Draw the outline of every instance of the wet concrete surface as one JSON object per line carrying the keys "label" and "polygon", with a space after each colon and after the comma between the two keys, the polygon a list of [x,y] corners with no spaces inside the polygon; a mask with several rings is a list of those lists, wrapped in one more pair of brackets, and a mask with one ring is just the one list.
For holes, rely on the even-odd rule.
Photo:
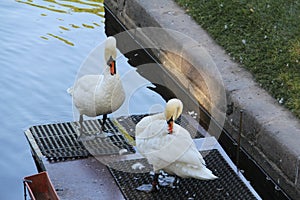
{"label": "wet concrete surface", "polygon": [[67,161],[50,163],[46,160],[44,163],[52,183],[57,192],[58,195],[61,200],[102,200],[106,199],[123,200],[124,198],[122,194],[109,171],[106,166],[93,157],[87,157],[89,158],[74,160],[69,160]]}

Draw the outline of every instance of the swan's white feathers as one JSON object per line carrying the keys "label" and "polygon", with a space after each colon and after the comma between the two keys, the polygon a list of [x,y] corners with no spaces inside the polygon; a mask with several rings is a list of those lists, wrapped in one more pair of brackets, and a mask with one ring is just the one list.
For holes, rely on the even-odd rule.
{"label": "swan's white feathers", "polygon": [[111,78],[115,79],[111,81],[106,81],[107,79],[102,75],[86,75],[80,78],[76,83],[73,90],[73,98],[75,105],[79,112],[91,117],[95,117],[96,116],[110,113],[118,109],[122,104],[125,99],[125,94],[123,89],[122,84],[117,74]]}

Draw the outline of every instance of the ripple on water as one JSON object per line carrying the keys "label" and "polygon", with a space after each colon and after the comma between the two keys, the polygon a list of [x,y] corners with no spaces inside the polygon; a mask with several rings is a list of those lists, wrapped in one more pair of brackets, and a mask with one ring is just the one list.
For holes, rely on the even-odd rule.
{"label": "ripple on water", "polygon": [[[0,30],[0,102],[1,123],[0,130],[0,176],[5,182],[0,189],[0,199],[23,199],[22,177],[36,172],[27,141],[23,133],[26,128],[38,124],[72,120],[72,110],[71,99],[65,91],[73,83],[79,66],[91,50],[106,37],[104,33],[102,3],[93,3],[93,5],[85,5],[90,1],[57,1],[57,3],[49,1],[25,0],[16,1],[6,0],[0,0],[0,19],[1,23]],[[48,33],[58,36],[63,39],[48,37]],[[94,29],[86,28],[81,24],[93,25]],[[62,39],[72,42],[74,46],[66,44]],[[58,12],[54,9],[62,9],[69,12]],[[61,30],[60,26],[67,28]],[[44,36],[48,39],[40,38]]]}

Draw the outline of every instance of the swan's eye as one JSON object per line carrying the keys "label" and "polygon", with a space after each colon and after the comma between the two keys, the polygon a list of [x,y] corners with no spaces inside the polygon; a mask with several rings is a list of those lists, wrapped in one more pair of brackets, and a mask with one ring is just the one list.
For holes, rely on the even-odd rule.
{"label": "swan's eye", "polygon": [[114,59],[112,57],[111,55],[107,61],[107,65],[110,66],[111,66],[112,62],[114,62]]}

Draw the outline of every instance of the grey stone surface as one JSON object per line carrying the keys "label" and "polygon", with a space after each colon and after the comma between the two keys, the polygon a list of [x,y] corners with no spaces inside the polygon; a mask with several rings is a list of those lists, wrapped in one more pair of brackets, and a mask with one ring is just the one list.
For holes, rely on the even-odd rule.
{"label": "grey stone surface", "polygon": [[[222,123],[226,109],[224,102],[213,104],[212,101],[215,97],[210,93],[209,84],[206,83],[208,79],[217,82],[214,86],[216,90],[220,90],[224,87],[226,96],[227,104],[233,103],[233,113],[225,117],[225,122],[224,127],[230,131],[236,139],[239,123],[240,110],[244,109],[244,119],[242,145],[271,176],[283,188],[295,199],[300,199],[300,182],[299,178],[300,152],[300,122],[288,111],[278,104],[278,102],[274,99],[253,80],[252,75],[232,61],[222,48],[216,44],[204,30],[197,24],[180,8],[171,0],[148,1],[142,0],[112,0],[105,2],[108,6],[127,28],[152,27],[158,27],[175,30],[187,36],[186,38],[166,34],[162,37],[156,38],[152,36],[148,41],[143,40],[142,42],[151,43],[159,45],[158,41],[163,39],[166,43],[174,45],[174,48],[179,49],[179,56],[175,56],[169,52],[159,51],[153,52],[161,61],[169,72],[189,91],[193,94],[198,101],[210,112],[214,112],[218,121]],[[209,53],[221,76],[221,82],[214,74],[204,73],[200,73],[205,69],[206,57],[200,55],[200,47],[205,49]],[[198,64],[193,65],[183,58],[188,58]],[[197,42],[197,47],[193,43],[189,44],[191,38]],[[143,32],[146,35],[151,33]]]}
{"label": "grey stone surface", "polygon": [[54,187],[57,191],[58,196],[62,200],[76,200],[109,199],[120,200],[124,200],[123,194],[119,189],[117,185],[111,175],[106,165],[105,165],[95,158],[89,157],[84,159],[70,160],[65,161],[61,162],[50,163],[45,160],[44,163],[45,165]]}

